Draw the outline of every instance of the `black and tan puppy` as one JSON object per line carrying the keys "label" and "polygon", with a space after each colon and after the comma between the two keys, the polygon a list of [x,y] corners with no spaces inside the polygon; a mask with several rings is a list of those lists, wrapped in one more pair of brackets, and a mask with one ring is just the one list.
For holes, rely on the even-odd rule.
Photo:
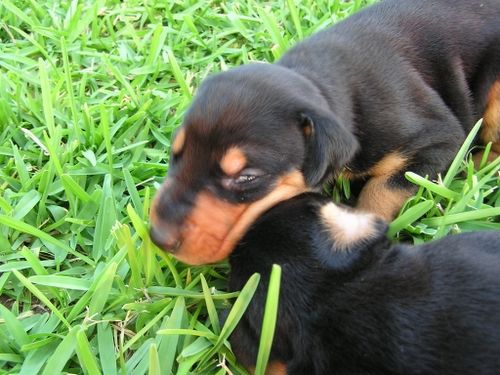
{"label": "black and tan puppy", "polygon": [[413,189],[403,176],[406,170],[433,177],[447,167],[475,121],[485,116],[479,143],[493,142],[493,156],[500,154],[500,0],[387,0],[365,9],[332,27],[313,36],[294,47],[274,64],[250,64],[210,77],[201,85],[180,129],[174,139],[168,177],[154,200],[151,213],[151,237],[161,247],[175,253],[176,257],[190,264],[210,263],[225,258],[256,217],[274,204],[308,190],[317,189],[330,177],[341,173],[349,179],[366,181],[358,199],[358,206],[387,219],[393,218]]}
{"label": "black and tan puppy", "polygon": [[253,273],[261,273],[261,283],[242,320],[230,339],[234,351],[240,361],[249,368],[255,365],[268,280],[273,262],[282,266],[282,278],[276,331],[271,354],[272,368],[269,373],[294,375],[337,374],[354,375],[471,374],[492,375],[500,372],[500,232],[483,232],[454,235],[421,246],[391,245],[386,238],[386,224],[375,216],[341,208],[317,193],[306,193],[275,206],[257,220],[230,256],[231,269],[230,288],[239,291]]}

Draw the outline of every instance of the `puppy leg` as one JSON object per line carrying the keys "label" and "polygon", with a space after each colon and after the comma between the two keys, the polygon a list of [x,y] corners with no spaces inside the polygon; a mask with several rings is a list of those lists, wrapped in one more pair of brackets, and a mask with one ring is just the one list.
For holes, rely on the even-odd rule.
{"label": "puppy leg", "polygon": [[[417,187],[407,180],[404,175],[406,171],[411,171],[425,177],[436,178],[437,174],[445,171],[453,159],[465,137],[463,130],[458,125],[453,127],[451,119],[448,127],[449,137],[437,135],[436,139],[441,141],[418,148],[415,152],[414,157],[406,157],[397,153],[390,154],[375,165],[370,171],[370,178],[362,189],[357,205],[359,209],[371,212],[388,221],[392,220],[398,213],[407,198],[416,192]],[[439,123],[435,127],[443,125]]]}
{"label": "puppy leg", "polygon": [[373,213],[385,220],[390,221],[396,216],[406,200],[415,192],[416,188],[409,186],[410,187],[401,186],[391,183],[391,175],[385,175],[370,178],[364,187],[358,199],[357,207],[361,210]]}
{"label": "puppy leg", "polygon": [[371,177],[364,186],[359,196],[357,206],[360,210],[369,212],[377,215],[387,221],[391,221],[396,215],[406,199],[411,196],[415,189],[413,186],[395,181],[391,178],[398,174],[404,174],[408,162],[408,158],[400,153],[393,152],[382,159],[371,168],[368,173]]}
{"label": "puppy leg", "polygon": [[[483,117],[483,123],[480,135],[481,141],[485,144],[492,142],[492,146],[489,154],[488,155],[488,161],[492,161],[500,156],[500,78],[491,87],[488,93],[486,107]],[[484,152],[479,152],[472,157],[477,168],[479,166]]]}

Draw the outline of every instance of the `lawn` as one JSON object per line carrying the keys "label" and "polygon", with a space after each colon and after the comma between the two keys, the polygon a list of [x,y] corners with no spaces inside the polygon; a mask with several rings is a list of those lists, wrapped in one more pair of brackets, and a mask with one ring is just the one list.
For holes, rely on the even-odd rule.
{"label": "lawn", "polygon": [[[0,11],[0,374],[132,374],[245,373],[236,361],[226,340],[251,298],[259,277],[252,278],[240,294],[226,292],[227,265],[188,267],[156,249],[147,235],[149,203],[167,171],[171,134],[179,124],[197,86],[208,74],[252,61],[273,61],[300,39],[330,25],[363,7],[368,1],[313,0],[260,2],[171,0],[123,1],[1,0]],[[466,142],[447,174],[435,182],[410,173],[407,177],[421,187],[390,227],[393,239],[418,243],[457,232],[481,229],[500,229],[500,160],[476,170],[468,159],[470,142]],[[341,182],[328,191],[334,200],[350,194],[348,185]],[[220,316],[230,309],[224,324]]]}

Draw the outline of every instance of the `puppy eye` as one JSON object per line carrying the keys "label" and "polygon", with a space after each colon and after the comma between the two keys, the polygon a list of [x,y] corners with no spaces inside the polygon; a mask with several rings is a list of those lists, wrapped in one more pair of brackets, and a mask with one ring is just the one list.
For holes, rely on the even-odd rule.
{"label": "puppy eye", "polygon": [[241,184],[251,182],[255,180],[264,174],[261,170],[254,168],[247,168],[243,170],[234,178],[234,179],[236,183]]}
{"label": "puppy eye", "polygon": [[238,174],[234,176],[228,176],[223,178],[222,181],[223,186],[229,189],[239,188],[243,187],[247,184],[254,182],[260,177],[264,175],[264,171],[254,168],[246,168]]}
{"label": "puppy eye", "polygon": [[250,174],[242,174],[244,175],[240,175],[233,179],[236,184],[242,184],[250,182],[255,180],[258,176]]}

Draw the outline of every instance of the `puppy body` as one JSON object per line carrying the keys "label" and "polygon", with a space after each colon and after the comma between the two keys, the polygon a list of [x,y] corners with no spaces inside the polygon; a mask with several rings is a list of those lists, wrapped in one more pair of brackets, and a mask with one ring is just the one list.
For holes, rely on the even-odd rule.
{"label": "puppy body", "polygon": [[277,325],[270,361],[284,363],[288,374],[497,374],[500,366],[500,233],[485,232],[456,235],[420,246],[391,245],[385,237],[386,224],[371,215],[348,212],[316,194],[305,194],[276,206],[261,217],[244,237],[230,258],[231,267],[230,288],[239,291],[252,273],[259,272],[262,278],[254,299],[231,338],[232,348],[241,362],[249,367],[255,364],[269,274],[273,263],[282,265],[282,278]]}
{"label": "puppy body", "polygon": [[[351,176],[374,176],[372,168],[388,154],[397,153],[405,160],[403,169],[434,176],[448,165],[464,139],[465,135],[485,112],[489,95],[500,78],[500,1],[443,0],[395,1],[384,1],[368,8],[327,30],[317,34],[292,49],[277,63],[309,79],[321,92],[328,104],[328,109],[336,115],[339,122],[353,133],[360,145],[359,150],[345,165]],[[397,167],[387,182],[403,187],[405,183]],[[482,140],[496,142],[498,147],[500,124],[489,124],[497,129],[497,136]]]}
{"label": "puppy body", "polygon": [[342,175],[363,184],[357,206],[389,220],[395,216],[415,188],[403,177],[406,170],[433,177],[447,168],[475,121],[485,116],[479,143],[493,142],[492,157],[500,152],[500,0],[386,0],[367,8],[326,30],[318,33],[294,47],[275,64],[249,64],[210,77],[202,83],[178,133],[174,139],[168,177],[154,200],[151,212],[152,238],[160,247],[174,252],[179,259],[191,264],[215,262],[227,256],[249,226],[261,213],[280,201],[309,190],[319,190],[328,177]]}

